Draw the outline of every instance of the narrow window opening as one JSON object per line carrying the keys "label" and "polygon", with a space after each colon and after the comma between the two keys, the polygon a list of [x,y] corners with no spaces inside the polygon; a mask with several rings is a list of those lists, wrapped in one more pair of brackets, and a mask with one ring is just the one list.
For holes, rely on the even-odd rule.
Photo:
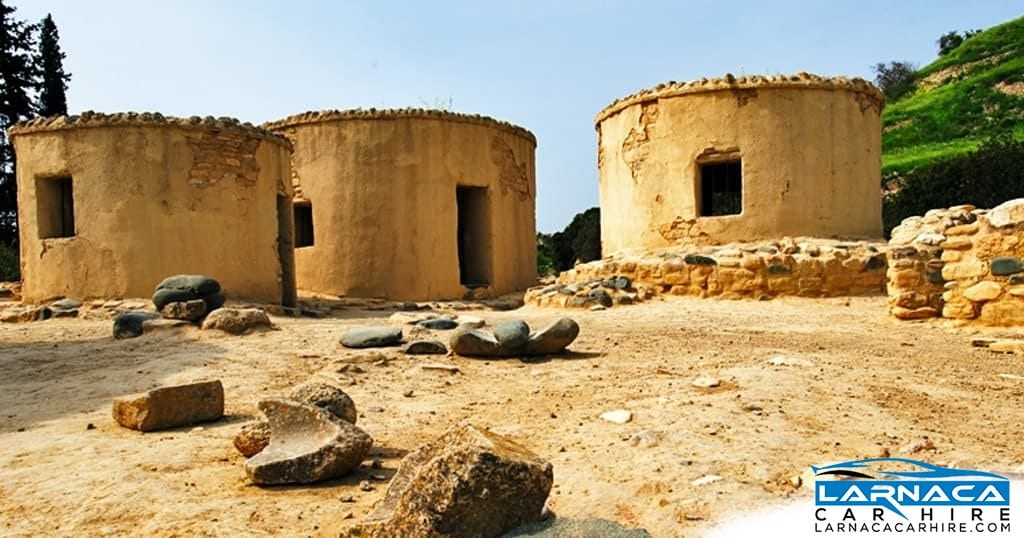
{"label": "narrow window opening", "polygon": [[491,284],[491,244],[489,203],[486,188],[458,186],[457,191],[457,233],[460,280],[461,284],[469,288],[486,287]]}
{"label": "narrow window opening", "polygon": [[703,217],[730,215],[736,215],[742,213],[742,170],[741,161],[736,161],[700,164],[700,194],[699,198],[700,202],[699,215]]}
{"label": "narrow window opening", "polygon": [[55,178],[37,178],[36,186],[38,230],[40,239],[70,237],[75,236],[74,202],[72,184],[72,177],[59,177]]}
{"label": "narrow window opening", "polygon": [[294,205],[294,221],[295,239],[294,244],[295,248],[309,247],[314,245],[314,236],[313,217],[311,205],[307,203],[302,203]]}

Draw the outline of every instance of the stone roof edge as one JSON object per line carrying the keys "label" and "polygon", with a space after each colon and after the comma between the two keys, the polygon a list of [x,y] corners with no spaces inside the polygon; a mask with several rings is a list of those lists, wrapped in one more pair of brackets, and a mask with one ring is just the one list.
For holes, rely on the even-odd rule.
{"label": "stone roof edge", "polygon": [[427,119],[434,119],[488,126],[520,136],[527,139],[536,146],[536,138],[530,131],[520,126],[504,121],[481,115],[450,112],[445,110],[414,108],[396,109],[381,109],[371,108],[366,109],[331,110],[309,111],[297,114],[279,120],[264,123],[261,127],[268,130],[275,131],[293,126],[330,121],[359,120],[376,120],[406,118]]}
{"label": "stone roof edge", "polygon": [[186,129],[224,129],[284,145],[290,149],[292,144],[287,138],[247,122],[228,117],[194,116],[187,118],[168,116],[158,113],[145,113],[129,112],[109,114],[87,111],[77,115],[62,115],[31,119],[14,124],[8,131],[11,136],[36,133],[77,129],[124,126],[159,127],[176,127]]}
{"label": "stone roof edge", "polygon": [[595,127],[609,117],[630,106],[655,99],[701,93],[730,90],[772,88],[803,88],[845,90],[864,94],[876,104],[879,111],[884,107],[885,98],[881,90],[862,78],[826,77],[802,72],[794,75],[757,75],[736,77],[730,74],[717,78],[703,78],[688,82],[671,81],[651,88],[641,90],[630,95],[617,99],[600,111],[595,118]]}

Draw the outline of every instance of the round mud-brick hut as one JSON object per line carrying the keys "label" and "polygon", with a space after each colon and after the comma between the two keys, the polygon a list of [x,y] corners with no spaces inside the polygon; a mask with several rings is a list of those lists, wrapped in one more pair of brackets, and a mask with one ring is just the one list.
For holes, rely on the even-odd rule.
{"label": "round mud-brick hut", "polygon": [[55,297],[88,298],[148,297],[163,278],[178,273],[207,274],[218,279],[229,297],[293,305],[295,298],[292,240],[292,196],[289,165],[290,143],[284,138],[229,118],[173,118],[155,114],[87,114],[40,119],[18,124],[9,130],[17,157],[19,224],[23,297],[27,302],[41,302]]}
{"label": "round mud-brick hut", "polygon": [[396,300],[437,300],[493,296],[524,289],[536,283],[535,182],[535,137],[526,129],[485,117],[432,110],[367,110],[308,112],[263,126],[288,138],[293,143],[292,170],[295,193],[296,267],[298,288],[325,294],[359,297],[384,297]]}
{"label": "round mud-brick hut", "polygon": [[605,255],[624,249],[654,249],[683,244],[703,245],[794,236],[833,238],[882,238],[880,172],[882,92],[865,81],[800,74],[792,76],[750,76],[665,84],[615,101],[597,115],[602,245]]}

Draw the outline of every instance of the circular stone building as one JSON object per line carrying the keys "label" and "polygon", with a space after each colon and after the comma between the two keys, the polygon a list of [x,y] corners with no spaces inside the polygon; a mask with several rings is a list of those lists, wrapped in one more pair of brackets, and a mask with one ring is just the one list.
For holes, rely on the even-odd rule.
{"label": "circular stone building", "polygon": [[289,179],[289,142],[284,138],[231,119],[171,118],[156,114],[86,114],[34,120],[11,127],[10,134],[17,156],[19,227],[24,301],[40,302],[57,297],[88,298],[149,297],[162,278],[179,273],[207,274],[219,280],[229,297],[292,304],[295,299],[292,242],[292,189]]}
{"label": "circular stone building", "polygon": [[711,244],[793,236],[876,238],[882,237],[880,170],[882,92],[863,80],[802,75],[738,77],[665,84],[615,101],[597,115],[602,247],[605,255],[628,248],[652,249],[684,244]]}
{"label": "circular stone building", "polygon": [[527,288],[536,282],[535,183],[535,137],[525,129],[489,118],[430,110],[367,110],[309,112],[264,125],[293,142],[292,168],[295,193],[295,262],[298,288],[326,294],[404,300],[436,300],[497,295]]}

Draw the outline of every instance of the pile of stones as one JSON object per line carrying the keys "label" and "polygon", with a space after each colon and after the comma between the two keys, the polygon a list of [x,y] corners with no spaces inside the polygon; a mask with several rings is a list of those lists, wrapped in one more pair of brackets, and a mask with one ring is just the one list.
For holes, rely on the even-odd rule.
{"label": "pile of stones", "polygon": [[453,352],[461,356],[494,358],[525,357],[560,353],[575,340],[579,333],[579,325],[571,318],[561,318],[543,329],[531,332],[529,325],[524,320],[512,320],[500,323],[494,329],[493,334],[465,326],[458,327],[452,334],[449,342]]}

